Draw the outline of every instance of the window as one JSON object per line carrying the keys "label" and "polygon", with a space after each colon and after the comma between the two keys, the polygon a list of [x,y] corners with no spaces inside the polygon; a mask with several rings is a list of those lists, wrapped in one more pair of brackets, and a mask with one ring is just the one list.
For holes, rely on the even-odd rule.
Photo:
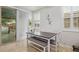
{"label": "window", "polygon": [[65,18],[64,21],[64,27],[66,28],[70,28],[70,18]]}
{"label": "window", "polygon": [[65,13],[64,16],[64,27],[66,28],[70,28],[70,14],[69,13]]}
{"label": "window", "polygon": [[75,32],[77,29],[79,32],[79,7],[73,6],[67,7],[69,6],[65,7],[64,8],[64,27],[65,29],[74,30],[75,28]]}
{"label": "window", "polygon": [[79,28],[79,17],[75,17],[73,21],[75,23],[73,23],[75,28]]}
{"label": "window", "polygon": [[77,12],[73,13],[73,24],[74,28],[79,28],[79,12],[75,11]]}

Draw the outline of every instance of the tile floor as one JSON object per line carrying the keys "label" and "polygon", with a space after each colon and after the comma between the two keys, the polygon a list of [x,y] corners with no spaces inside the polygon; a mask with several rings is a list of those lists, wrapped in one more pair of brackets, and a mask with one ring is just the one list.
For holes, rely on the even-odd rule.
{"label": "tile floor", "polygon": [[[39,51],[32,47],[29,47],[27,51],[27,46],[26,41],[20,41],[18,42],[14,42],[3,45],[0,45],[0,52],[39,52]],[[63,45],[59,47],[58,48],[59,52],[72,52],[72,47],[67,47]]]}

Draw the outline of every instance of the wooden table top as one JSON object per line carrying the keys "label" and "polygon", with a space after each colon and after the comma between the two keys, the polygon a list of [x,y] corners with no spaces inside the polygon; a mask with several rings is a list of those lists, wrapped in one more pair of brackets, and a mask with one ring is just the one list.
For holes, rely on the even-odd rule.
{"label": "wooden table top", "polygon": [[40,34],[36,34],[29,32],[26,33],[29,34],[42,37],[49,39],[56,35],[56,33],[44,32],[40,32]]}

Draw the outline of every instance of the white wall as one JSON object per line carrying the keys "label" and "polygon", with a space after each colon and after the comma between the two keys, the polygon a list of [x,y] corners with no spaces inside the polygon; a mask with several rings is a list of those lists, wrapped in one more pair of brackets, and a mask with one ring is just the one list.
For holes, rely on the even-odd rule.
{"label": "white wall", "polygon": [[[27,31],[25,29],[27,28],[28,24],[26,27],[26,23],[28,23],[24,21],[27,21],[25,20],[23,21],[24,18],[28,17],[27,15],[29,15],[29,18],[32,19],[32,17],[33,16],[34,18],[33,17],[34,20],[38,20],[39,18],[40,22],[40,31],[53,32],[57,32],[55,33],[59,32],[62,32],[61,40],[60,41],[65,44],[70,45],[74,45],[72,44],[77,45],[79,45],[79,33],[77,32],[63,32],[61,31],[63,31],[64,21],[64,19],[63,14],[64,14],[61,7],[59,7],[55,6],[57,7],[52,6],[54,7],[49,7],[43,8],[34,12],[33,11],[33,15],[32,14],[31,12],[25,15],[27,16],[25,17],[26,16],[21,16],[20,19],[17,20],[19,24],[18,25],[18,39],[20,39],[20,37],[23,38],[26,36],[25,32]],[[52,25],[49,25],[47,19],[47,14],[50,14],[52,19],[53,16],[55,18],[51,20],[53,21]],[[22,11],[21,13],[20,11],[20,15],[22,15]],[[24,22],[25,22],[25,24],[23,24]],[[26,13],[23,14],[24,15]],[[24,28],[25,26],[26,28]],[[39,15],[39,13],[40,13],[40,14]],[[20,34],[19,35],[19,33],[20,33]]]}
{"label": "white wall", "polygon": [[26,39],[26,35],[27,37],[26,33],[28,30],[28,17],[29,19],[28,13],[22,12],[24,11],[17,10],[17,40],[21,40]]}
{"label": "white wall", "polygon": [[[62,8],[57,6],[55,6],[57,7],[54,6],[50,7],[44,8],[40,10],[40,30],[42,31],[51,32],[55,33],[62,32],[63,28],[63,17]],[[52,21],[52,24],[50,24],[52,25],[48,24],[47,15],[50,14],[50,17]]]}
{"label": "white wall", "polygon": [[73,45],[78,45],[79,47],[79,32],[66,31],[62,32],[62,41],[64,44],[72,46]]}
{"label": "white wall", "polygon": [[[34,12],[33,13],[33,20],[40,20],[40,31],[48,32],[57,33],[64,31],[63,30],[64,24],[63,26],[64,21],[63,18],[64,20],[63,15],[62,7],[55,6],[57,7],[53,6],[51,7],[47,7],[41,8],[41,9]],[[50,19],[51,17],[52,22],[51,26],[48,22],[47,17],[49,13],[51,15]],[[61,34],[59,38],[61,39]],[[54,20],[53,18],[54,16]]]}
{"label": "white wall", "polygon": [[33,14],[33,20],[40,20],[40,11],[34,11]]}

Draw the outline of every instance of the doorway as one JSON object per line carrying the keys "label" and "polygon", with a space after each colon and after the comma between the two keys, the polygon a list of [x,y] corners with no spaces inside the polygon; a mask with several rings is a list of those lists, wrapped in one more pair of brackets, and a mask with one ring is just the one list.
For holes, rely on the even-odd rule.
{"label": "doorway", "polygon": [[1,7],[1,23],[2,27],[1,25],[2,30],[1,31],[1,43],[3,43],[3,44],[12,42],[16,41],[16,10],[12,8],[8,7]]}

